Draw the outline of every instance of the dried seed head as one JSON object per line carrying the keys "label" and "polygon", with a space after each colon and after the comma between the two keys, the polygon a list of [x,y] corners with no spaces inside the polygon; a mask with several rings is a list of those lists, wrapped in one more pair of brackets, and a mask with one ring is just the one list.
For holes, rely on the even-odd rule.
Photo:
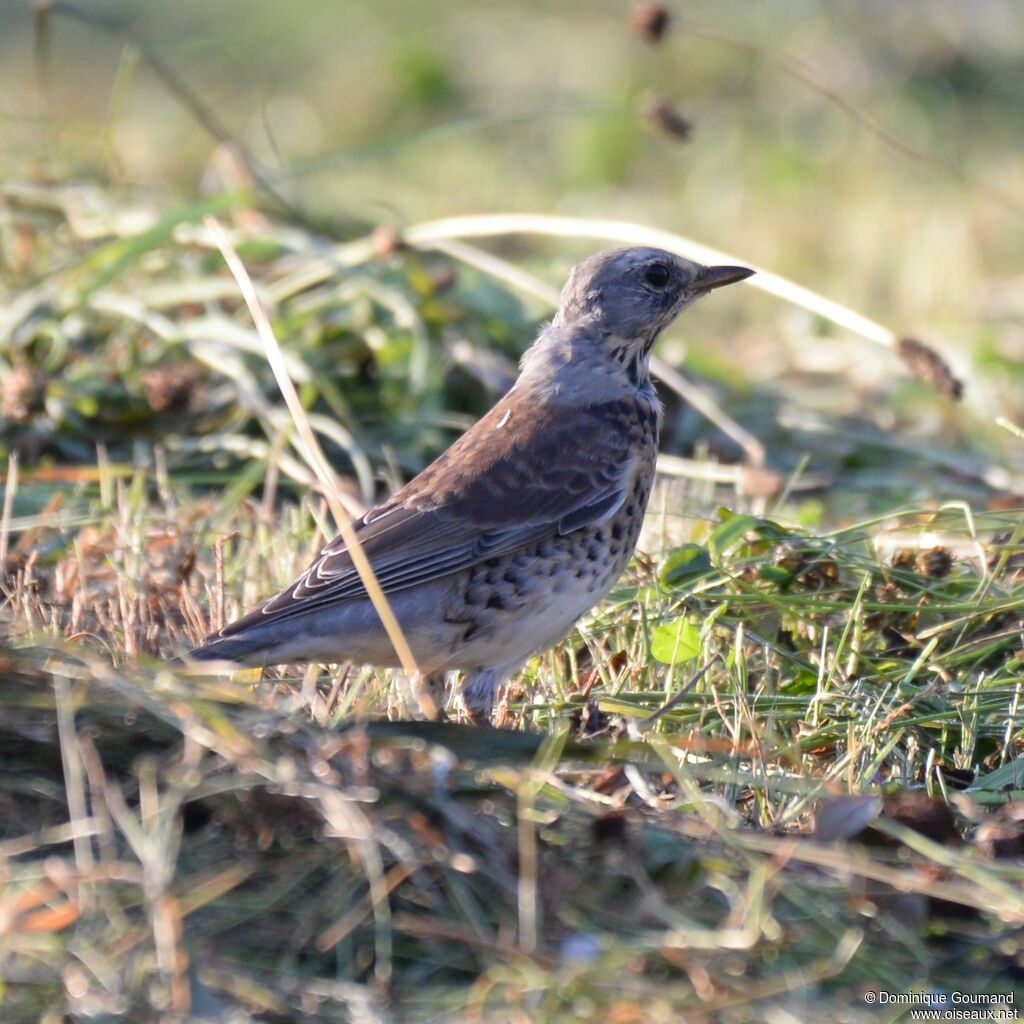
{"label": "dried seed head", "polygon": [[953,564],[953,557],[949,550],[941,546],[937,546],[919,552],[916,559],[916,564],[919,571],[926,576],[940,578],[949,574]]}
{"label": "dried seed head", "polygon": [[693,130],[693,123],[688,119],[667,99],[653,94],[645,100],[642,111],[643,119],[653,130],[682,142],[688,142]]}
{"label": "dried seed head", "polygon": [[2,412],[5,417],[17,424],[24,424],[44,408],[47,383],[47,377],[43,372],[27,366],[21,365],[13,368],[3,381],[2,390]]}
{"label": "dried seed head", "polygon": [[954,376],[948,364],[934,349],[922,342],[912,338],[901,338],[896,344],[896,353],[913,375],[951,400],[959,401],[963,394],[963,383]]}
{"label": "dried seed head", "polygon": [[891,561],[891,565],[896,568],[905,569],[911,569],[915,567],[916,563],[916,556],[914,551],[909,548],[901,548],[893,553]]}
{"label": "dried seed head", "polygon": [[381,225],[373,230],[371,237],[371,245],[374,255],[380,259],[385,259],[397,253],[402,249],[404,244],[397,229],[389,225]]}
{"label": "dried seed head", "polygon": [[631,31],[653,45],[660,42],[670,25],[671,19],[671,13],[667,6],[652,2],[640,2],[634,4],[629,12]]}
{"label": "dried seed head", "polygon": [[194,363],[179,363],[155,367],[142,373],[140,377],[150,408],[156,413],[183,411],[191,406],[201,374],[199,366]]}

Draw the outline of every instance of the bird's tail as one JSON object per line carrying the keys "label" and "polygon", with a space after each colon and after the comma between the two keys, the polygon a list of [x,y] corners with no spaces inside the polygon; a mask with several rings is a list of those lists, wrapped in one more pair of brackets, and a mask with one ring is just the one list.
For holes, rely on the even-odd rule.
{"label": "bird's tail", "polygon": [[265,657],[261,645],[244,636],[224,637],[212,634],[199,645],[188,652],[170,660],[169,667],[177,669],[187,668],[197,662],[225,662],[240,667],[263,664]]}

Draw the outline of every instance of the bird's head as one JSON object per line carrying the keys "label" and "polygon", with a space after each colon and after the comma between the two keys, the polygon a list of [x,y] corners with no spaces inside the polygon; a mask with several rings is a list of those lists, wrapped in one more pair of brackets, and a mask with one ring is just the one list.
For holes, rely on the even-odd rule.
{"label": "bird's head", "polygon": [[531,387],[541,399],[556,397],[565,403],[590,402],[637,388],[650,389],[649,357],[656,338],[684,308],[708,291],[749,277],[754,271],[736,266],[706,267],[657,248],[628,248],[599,252],[574,268],[562,292],[559,309],[554,319],[523,358],[519,387]]}
{"label": "bird's head", "polygon": [[591,256],[574,268],[562,292],[560,306],[554,322],[556,327],[569,328],[578,325],[607,338],[610,344],[638,344],[647,352],[661,331],[670,324],[683,309],[710,290],[745,279],[755,272],[747,268],[736,266],[703,266],[657,248],[638,247],[604,251]]}

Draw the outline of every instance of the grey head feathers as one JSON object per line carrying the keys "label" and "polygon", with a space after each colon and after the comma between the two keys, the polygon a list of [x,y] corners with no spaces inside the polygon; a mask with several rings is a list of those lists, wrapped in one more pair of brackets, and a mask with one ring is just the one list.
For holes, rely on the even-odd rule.
{"label": "grey head feathers", "polygon": [[748,277],[753,272],[743,267],[706,267],[661,249],[642,247],[607,250],[594,255],[574,267],[562,292],[558,313],[523,358],[521,384],[549,380],[559,395],[583,397],[589,384],[600,393],[649,386],[649,355],[657,336],[690,304],[710,289]]}

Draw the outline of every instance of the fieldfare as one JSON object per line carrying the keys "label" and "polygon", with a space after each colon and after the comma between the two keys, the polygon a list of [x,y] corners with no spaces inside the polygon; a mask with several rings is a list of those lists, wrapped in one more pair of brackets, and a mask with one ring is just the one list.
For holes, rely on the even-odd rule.
{"label": "fieldfare", "polygon": [[[461,702],[473,721],[489,722],[499,688],[534,653],[552,646],[612,588],[633,554],[654,479],[661,411],[649,373],[649,354],[658,335],[687,306],[708,291],[748,278],[754,271],[736,266],[705,267],[651,247],[601,251],[574,268],[562,293],[559,311],[523,357],[518,381],[492,409],[431,465],[353,526],[418,664],[416,686],[422,695],[448,671],[462,670]],[[298,579],[250,613],[209,636],[187,657],[253,666],[287,663],[348,661],[394,667],[398,659],[340,536],[329,544]]]}

